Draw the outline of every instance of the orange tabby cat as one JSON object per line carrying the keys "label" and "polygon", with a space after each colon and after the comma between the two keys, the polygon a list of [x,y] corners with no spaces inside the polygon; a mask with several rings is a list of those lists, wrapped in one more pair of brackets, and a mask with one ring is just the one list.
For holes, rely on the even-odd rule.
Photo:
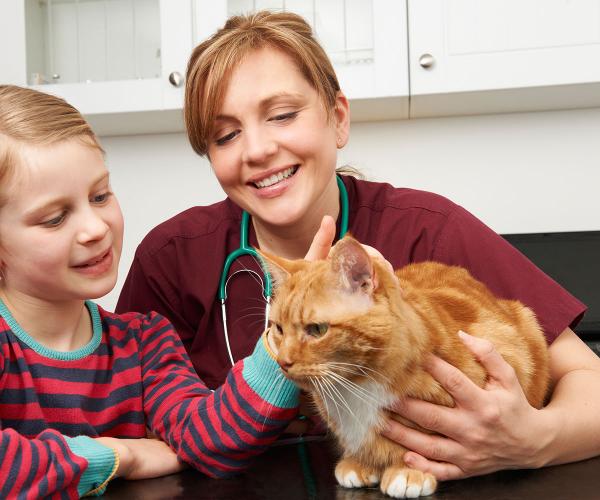
{"label": "orange tabby cat", "polygon": [[270,332],[278,349],[278,361],[285,375],[311,394],[321,415],[336,436],[342,449],[342,457],[335,470],[337,481],[346,488],[379,485],[384,493],[397,498],[429,495],[435,491],[436,481],[433,475],[409,468],[403,461],[404,448],[379,434],[387,414],[385,408],[400,397],[409,396],[453,407],[453,399],[423,368],[426,354],[433,353],[457,367],[481,387],[486,383],[486,372],[457,336],[459,329],[490,340],[508,363],[513,366],[530,404],[539,409],[543,405],[549,378],[546,342],[532,311],[518,302],[498,299],[463,268],[431,262],[412,264],[392,273],[381,261],[371,258],[356,240],[346,236],[334,246],[327,260],[318,262],[290,261],[269,255],[265,256],[276,284],[276,294],[270,313]]}

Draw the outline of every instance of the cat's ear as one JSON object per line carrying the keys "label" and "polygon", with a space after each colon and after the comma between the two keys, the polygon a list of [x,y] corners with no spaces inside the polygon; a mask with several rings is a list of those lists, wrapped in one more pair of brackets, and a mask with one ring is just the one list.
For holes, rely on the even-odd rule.
{"label": "cat's ear", "polygon": [[346,291],[353,293],[359,290],[369,295],[376,289],[377,282],[373,265],[369,255],[359,242],[350,236],[346,236],[334,245],[329,256],[333,272],[339,277],[341,287]]}
{"label": "cat's ear", "polygon": [[280,285],[291,276],[290,275],[304,268],[306,264],[303,260],[290,260],[259,250],[258,252],[262,258],[264,264],[271,275],[272,281],[274,288]]}

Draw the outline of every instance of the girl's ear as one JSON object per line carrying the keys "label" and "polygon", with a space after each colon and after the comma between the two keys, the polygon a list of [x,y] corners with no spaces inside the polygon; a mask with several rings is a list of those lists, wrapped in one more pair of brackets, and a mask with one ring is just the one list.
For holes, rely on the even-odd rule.
{"label": "girl's ear", "polygon": [[339,149],[345,146],[348,140],[350,123],[350,110],[348,101],[344,94],[340,91],[338,91],[334,112],[336,135],[336,147]]}
{"label": "girl's ear", "polygon": [[346,236],[336,243],[332,249],[329,258],[333,272],[339,279],[339,284],[342,289],[349,293],[354,293],[358,292],[371,295],[376,287],[376,277],[372,262],[370,257],[360,243],[350,236]]}
{"label": "girl's ear", "polygon": [[293,274],[298,271],[305,268],[308,263],[302,260],[288,260],[266,252],[259,250],[257,251],[262,258],[263,264],[271,275],[273,287],[274,289],[280,286],[284,282]]}

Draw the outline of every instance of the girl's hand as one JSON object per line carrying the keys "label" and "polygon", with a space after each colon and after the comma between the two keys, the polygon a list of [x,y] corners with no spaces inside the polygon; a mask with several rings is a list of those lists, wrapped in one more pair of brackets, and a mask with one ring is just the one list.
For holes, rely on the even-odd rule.
{"label": "girl's hand", "polygon": [[184,463],[178,460],[177,456],[169,446],[161,440],[144,438],[136,439],[121,439],[109,437],[100,437],[95,439],[102,444],[111,448],[119,454],[119,467],[114,477],[121,477],[125,479],[144,479],[158,477],[175,473],[180,471],[188,466]]}
{"label": "girl's hand", "polygon": [[540,452],[549,440],[555,423],[549,422],[545,412],[536,409],[529,405],[513,369],[500,355],[489,341],[471,336],[460,332],[461,339],[483,365],[489,375],[489,380],[484,388],[480,388],[456,368],[437,357],[430,356],[426,369],[448,392],[455,400],[455,408],[450,408],[410,398],[401,401],[391,409],[406,419],[438,434],[432,435],[410,428],[390,419],[383,435],[411,450],[405,454],[405,461],[410,466],[433,474],[440,480],[455,479],[484,474],[507,468],[531,468],[543,466],[544,462]]}

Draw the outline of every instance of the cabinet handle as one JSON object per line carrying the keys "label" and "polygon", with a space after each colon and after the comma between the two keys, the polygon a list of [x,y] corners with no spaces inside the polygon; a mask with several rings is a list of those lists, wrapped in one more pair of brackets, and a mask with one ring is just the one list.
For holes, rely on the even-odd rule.
{"label": "cabinet handle", "polygon": [[170,73],[168,79],[171,84],[175,87],[179,87],[183,84],[184,80],[184,79],[180,72],[175,71]]}
{"label": "cabinet handle", "polygon": [[419,63],[422,68],[427,69],[431,68],[434,65],[435,61],[434,57],[430,54],[426,53],[419,57]]}
{"label": "cabinet handle", "polygon": [[55,74],[52,75],[52,79],[55,80],[55,81],[60,79],[60,74],[55,73]]}

